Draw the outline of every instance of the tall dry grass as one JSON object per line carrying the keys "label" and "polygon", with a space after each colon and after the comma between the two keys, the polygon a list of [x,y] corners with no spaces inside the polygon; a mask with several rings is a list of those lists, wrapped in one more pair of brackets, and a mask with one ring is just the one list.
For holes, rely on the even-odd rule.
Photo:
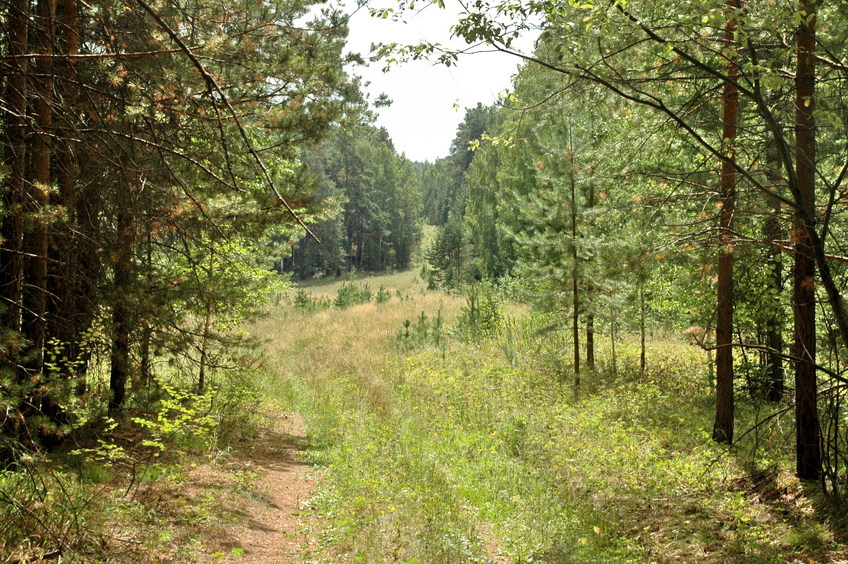
{"label": "tall dry grass", "polygon": [[[701,351],[677,339],[655,338],[650,341],[647,371],[640,370],[638,339],[622,334],[616,344],[617,361],[613,367],[608,334],[597,335],[598,370],[582,376],[578,394],[575,388],[567,333],[544,331],[551,319],[535,314],[520,317],[523,307],[508,305],[507,315],[517,316],[495,334],[475,339],[452,339],[445,348],[426,346],[399,353],[393,341],[407,319],[414,323],[422,311],[431,319],[440,309],[445,327],[455,326],[466,298],[427,291],[414,272],[358,280],[375,291],[382,284],[394,295],[389,301],[301,315],[292,303],[283,303],[253,329],[266,340],[270,372],[278,373],[268,394],[286,395],[308,420],[312,458],[327,468],[322,488],[312,504],[324,517],[315,561],[328,562],[630,562],[725,562],[842,561],[848,552],[838,532],[811,511],[799,511],[802,487],[787,478],[790,426],[779,424],[748,436],[745,442],[725,452],[710,440],[713,404]],[[744,429],[761,419],[763,406],[741,398],[736,421]],[[777,469],[769,498],[758,495],[751,468]],[[321,280],[307,286],[316,297],[332,299],[344,280]]]}
{"label": "tall dry grass", "polygon": [[[368,284],[375,293],[381,284],[392,294],[386,303],[371,302],[342,309],[334,307],[315,313],[300,314],[289,300],[283,301],[264,318],[253,325],[252,332],[266,341],[266,352],[270,368],[279,375],[281,384],[304,384],[314,387],[333,385],[327,375],[344,376],[374,408],[385,409],[390,403],[390,386],[385,377],[385,364],[394,358],[394,338],[402,330],[405,320],[415,321],[421,313],[433,317],[439,310],[446,324],[453,324],[465,302],[463,297],[428,291],[424,282],[412,271],[387,275],[357,278],[357,284]],[[311,282],[303,287],[316,297],[332,300],[341,285],[348,280],[326,279]]]}

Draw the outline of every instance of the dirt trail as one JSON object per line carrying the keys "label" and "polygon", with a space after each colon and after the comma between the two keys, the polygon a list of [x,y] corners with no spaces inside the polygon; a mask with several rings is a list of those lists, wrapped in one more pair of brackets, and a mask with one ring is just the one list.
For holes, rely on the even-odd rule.
{"label": "dirt trail", "polygon": [[[266,416],[268,423],[260,431],[259,436],[249,440],[245,449],[226,461],[199,465],[189,473],[185,482],[173,496],[183,500],[181,506],[198,515],[191,525],[183,525],[188,531],[178,531],[179,540],[169,544],[179,552],[192,554],[185,560],[195,562],[210,562],[278,564],[301,561],[314,550],[313,526],[315,520],[305,512],[303,506],[313,493],[317,479],[316,470],[303,462],[307,441],[303,420],[299,415],[287,413]],[[184,561],[171,550],[153,556],[152,562],[167,562]],[[207,526],[197,527],[198,520],[203,520]],[[193,540],[194,551],[186,550]]]}
{"label": "dirt trail", "polygon": [[267,435],[259,438],[250,457],[254,464],[260,467],[258,489],[264,499],[257,499],[255,503],[251,503],[252,511],[243,522],[233,526],[230,532],[236,545],[245,551],[233,561],[255,563],[278,563],[291,562],[301,549],[301,545],[310,542],[301,516],[303,503],[309,499],[315,486],[315,479],[310,470],[302,461],[307,442],[302,418],[296,414],[287,414],[276,420],[275,429],[266,430]]}

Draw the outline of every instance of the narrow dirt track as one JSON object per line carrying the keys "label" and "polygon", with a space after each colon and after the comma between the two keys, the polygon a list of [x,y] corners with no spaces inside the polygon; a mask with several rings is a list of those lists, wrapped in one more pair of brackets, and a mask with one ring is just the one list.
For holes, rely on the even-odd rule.
{"label": "narrow dirt track", "polygon": [[296,414],[266,414],[267,424],[259,431],[259,436],[251,438],[244,452],[237,453],[225,464],[203,464],[189,473],[187,482],[178,494],[189,505],[210,507],[208,526],[193,531],[202,548],[186,560],[172,554],[161,554],[150,560],[157,562],[174,562],[178,561],[276,564],[303,561],[304,557],[315,550],[312,532],[314,521],[303,508],[317,484],[316,470],[303,462],[307,441],[302,418]]}
{"label": "narrow dirt track", "polygon": [[257,486],[262,498],[251,504],[252,514],[247,515],[243,522],[233,526],[230,532],[235,543],[245,551],[243,555],[230,558],[230,561],[257,563],[291,563],[310,541],[302,512],[304,503],[309,499],[315,486],[315,480],[308,466],[302,462],[307,441],[302,418],[296,414],[286,414],[277,419],[273,429],[266,429],[262,436],[255,442],[256,446],[250,457],[254,464],[261,469]]}

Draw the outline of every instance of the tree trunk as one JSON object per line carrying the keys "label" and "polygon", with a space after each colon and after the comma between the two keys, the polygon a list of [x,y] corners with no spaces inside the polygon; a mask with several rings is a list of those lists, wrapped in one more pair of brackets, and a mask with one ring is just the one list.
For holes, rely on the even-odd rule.
{"label": "tree trunk", "polygon": [[[586,366],[589,371],[593,371],[595,367],[594,323],[594,316],[590,311],[586,317]],[[587,208],[591,209],[594,205],[595,201],[594,190],[594,183],[590,180],[588,189]],[[592,284],[588,284],[586,288],[586,293],[587,303],[593,299],[594,288]],[[594,228],[590,220],[590,229]]]}
{"label": "tree trunk", "polygon": [[33,140],[32,171],[33,183],[29,185],[26,210],[32,215],[24,235],[24,247],[27,253],[27,281],[23,294],[22,328],[30,344],[26,367],[30,374],[37,374],[43,370],[44,349],[47,341],[47,319],[48,207],[50,202],[51,164],[52,109],[54,84],[53,75],[53,60],[55,35],[56,0],[39,0],[37,7],[39,22],[36,35],[37,51],[47,56],[37,59],[37,94],[35,104],[37,130]]}
{"label": "tree trunk", "polygon": [[817,479],[821,471],[820,430],[817,406],[815,295],[815,257],[810,232],[815,230],[815,162],[816,148],[815,125],[815,92],[816,6],[814,0],[799,0],[797,6],[801,19],[797,32],[796,107],[796,176],[799,205],[794,221],[795,259],[793,276],[795,325],[795,355],[798,359],[795,368],[796,392],[796,469],[798,477],[804,479]]}
{"label": "tree trunk", "polygon": [[[773,246],[769,250],[768,263],[771,267],[771,281],[774,298],[768,305],[769,311],[765,329],[768,350],[766,354],[767,373],[763,391],[763,396],[767,401],[776,402],[783,398],[785,377],[782,356],[784,345],[782,332],[783,316],[779,297],[783,287],[783,267],[780,250]],[[774,199],[773,217],[767,218],[764,227],[764,234],[768,241],[778,241],[782,235],[779,222],[780,202]]]}
{"label": "tree trunk", "polygon": [[[145,391],[147,399],[150,400],[150,388],[153,381],[151,365],[151,345],[153,334],[153,330],[148,320],[150,316],[145,316],[140,328],[139,349],[139,388]],[[145,260],[144,267],[146,275],[146,284],[148,292],[152,292],[155,286],[153,279],[153,275],[154,269],[153,265],[152,228],[148,225],[146,229]]]}
{"label": "tree trunk", "polygon": [[576,182],[575,177],[573,151],[571,153],[569,179],[570,179],[571,215],[572,257],[572,322],[573,344],[573,366],[575,378],[575,387],[580,385],[579,309],[580,303],[579,296],[578,263],[579,259],[577,249],[577,221]]}
{"label": "tree trunk", "polygon": [[[613,376],[617,376],[617,367],[616,332],[615,327],[616,329],[615,321],[614,317],[611,317],[610,324],[610,335],[611,357],[611,367]],[[613,312],[614,316],[617,312]]]}
{"label": "tree trunk", "polygon": [[128,204],[125,209],[119,210],[117,221],[117,239],[115,248],[114,273],[114,290],[112,312],[112,347],[111,356],[109,413],[119,413],[125,403],[126,388],[130,367],[129,335],[131,324],[128,298],[131,288],[132,270],[131,266],[135,224],[131,209]]}
{"label": "tree trunk", "polygon": [[[204,321],[200,352],[198,383],[198,393],[202,394],[205,390],[206,384],[206,372],[208,360],[208,350],[212,320],[212,298],[208,293],[205,297],[205,304]],[[215,252],[213,247],[209,252],[209,261],[207,271],[207,284],[211,284],[213,278],[215,263]]]}
{"label": "tree trunk", "polygon": [[[723,160],[721,170],[720,242],[718,261],[716,346],[716,413],[713,432],[713,440],[724,443],[732,443],[734,431],[734,376],[732,346],[733,332],[733,265],[734,251],[732,239],[733,218],[735,205],[737,174],[731,161]],[[738,89],[728,80],[723,86],[723,150],[731,160],[734,155],[734,144],[737,131],[738,105]],[[732,50],[736,26],[736,19],[731,15],[725,26],[724,39]],[[738,74],[735,62],[735,56],[731,56],[727,69],[728,76],[733,80]],[[732,14],[733,2],[728,4],[728,14]]]}
{"label": "tree trunk", "polygon": [[646,369],[646,312],[645,289],[645,280],[640,278],[639,283],[640,318],[640,374],[644,376]]}
{"label": "tree trunk", "polygon": [[[7,28],[7,47],[10,58],[6,82],[5,103],[9,109],[3,113],[5,121],[4,131],[6,140],[4,157],[8,170],[3,193],[5,212],[0,231],[0,297],[2,304],[2,320],[4,327],[14,332],[20,331],[21,295],[23,280],[22,242],[23,222],[22,204],[27,157],[26,134],[27,110],[27,60],[21,57],[28,49],[29,2],[25,0],[15,0],[6,6]],[[12,368],[16,368],[17,362],[13,360]]]}
{"label": "tree trunk", "polygon": [[[61,377],[80,377],[79,389],[83,390],[85,366],[81,336],[90,327],[93,317],[93,311],[85,299],[87,292],[85,279],[94,274],[81,270],[80,258],[86,251],[89,243],[80,236],[81,231],[78,221],[77,207],[79,198],[76,181],[78,172],[76,157],[72,141],[76,124],[69,112],[57,117],[54,124],[56,153],[56,177],[58,192],[55,202],[66,214],[61,230],[53,230],[49,240],[48,288],[50,316],[47,329],[48,335],[62,344],[67,358],[81,363],[59,367]],[[57,31],[59,55],[70,55],[60,61],[56,70],[58,102],[62,108],[78,107],[78,78],[74,56],[79,53],[80,40],[79,19],[79,7],[76,0],[62,0],[57,7],[57,16],[60,23]]]}

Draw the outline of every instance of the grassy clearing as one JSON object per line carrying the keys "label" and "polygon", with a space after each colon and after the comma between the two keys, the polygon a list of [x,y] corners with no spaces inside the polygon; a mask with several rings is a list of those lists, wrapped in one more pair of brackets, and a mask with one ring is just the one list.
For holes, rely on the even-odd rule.
{"label": "grassy clearing", "polygon": [[[578,394],[560,359],[569,358],[565,335],[537,335],[546,320],[527,315],[503,326],[493,339],[414,348],[398,354],[394,335],[423,312],[431,319],[439,310],[447,328],[455,324],[465,302],[459,297],[426,291],[413,272],[369,279],[372,287],[383,285],[395,294],[388,302],[302,314],[284,303],[254,329],[268,341],[270,367],[281,375],[270,394],[297,405],[308,420],[314,463],[328,467],[326,482],[312,505],[324,518],[321,548],[306,556],[315,562],[738,562],[835,561],[846,557],[841,530],[815,509],[818,499],[788,474],[787,452],[792,432],[791,422],[781,421],[748,436],[739,447],[727,452],[710,441],[712,405],[701,352],[674,339],[652,342],[647,374],[639,374],[637,342],[618,343],[618,372],[610,370],[607,343],[601,343],[598,372],[584,378]],[[738,427],[745,429],[763,408],[751,403],[740,408]],[[341,282],[323,282],[308,291],[331,297]]]}

